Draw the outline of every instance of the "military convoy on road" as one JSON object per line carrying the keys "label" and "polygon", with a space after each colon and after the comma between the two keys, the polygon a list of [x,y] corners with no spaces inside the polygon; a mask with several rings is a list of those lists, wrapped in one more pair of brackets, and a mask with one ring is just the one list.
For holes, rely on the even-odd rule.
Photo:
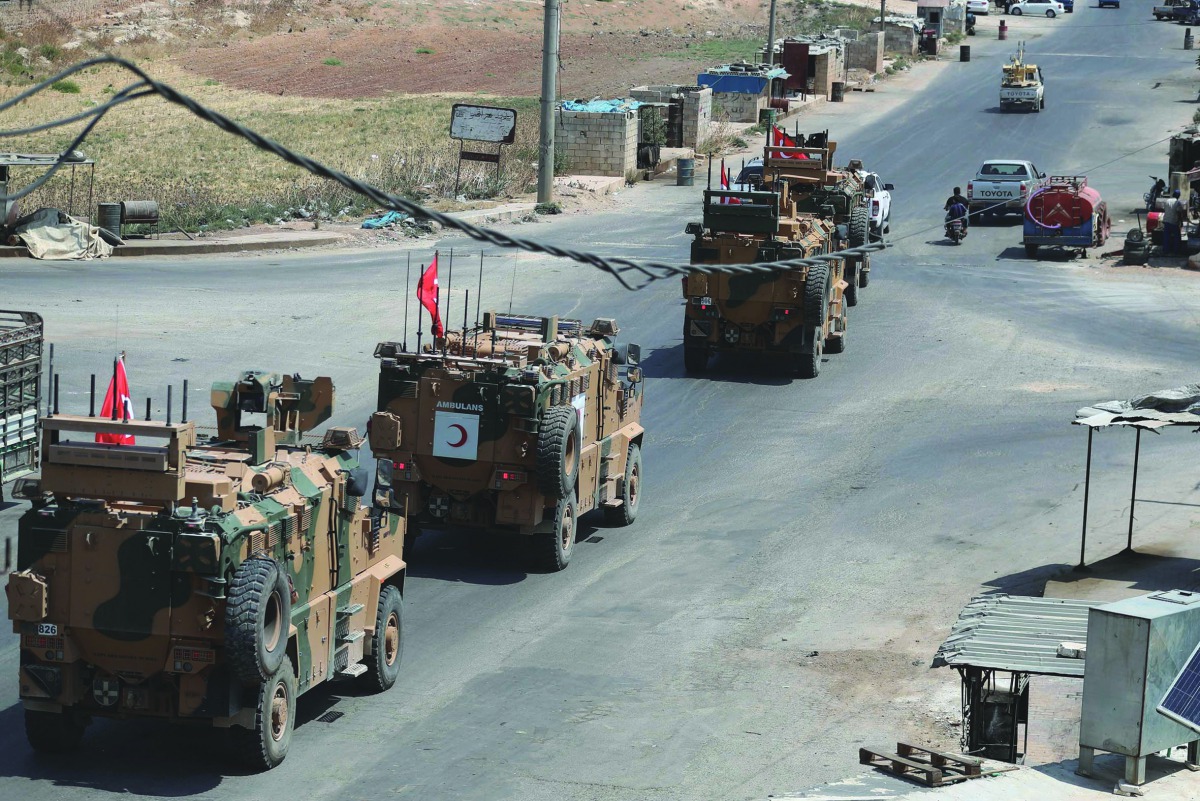
{"label": "military convoy on road", "polygon": [[57,414],[42,419],[41,484],[24,490],[33,507],[19,521],[18,564],[7,585],[9,615],[20,638],[19,684],[28,740],[38,751],[61,752],[77,747],[91,717],[152,718],[230,728],[239,756],[259,768],[272,768],[287,756],[299,695],[326,681],[359,677],[370,690],[385,691],[398,679],[401,658],[404,518],[388,509],[362,504],[369,478],[357,459],[362,439],[352,428],[331,427],[320,440],[306,433],[331,417],[335,389],[330,379],[247,372],[231,383],[214,383],[211,398],[217,418],[216,435],[201,444],[193,421],[137,421]]}
{"label": "military convoy on road", "polygon": [[[692,235],[691,263],[695,265],[766,262],[808,258],[868,243],[870,223],[860,163],[844,170],[832,166],[836,144],[824,132],[802,139],[803,147],[765,145],[761,180],[747,190],[705,190],[702,223],[689,223],[685,230]],[[769,272],[735,273],[696,271],[685,277],[684,364],[689,373],[705,371],[712,355],[724,351],[758,351],[777,357],[786,367],[809,379],[818,376],[824,352],[837,353],[846,349],[847,308],[858,303],[858,288],[867,286],[870,266],[869,255],[835,258],[816,265]]]}
{"label": "military convoy on road", "polygon": [[424,352],[407,352],[399,342],[380,342],[374,354],[381,360],[377,410],[369,423],[369,442],[377,461],[374,503],[380,510],[405,515],[411,527],[449,525],[511,531],[528,536],[537,566],[552,571],[566,567],[574,550],[579,515],[600,508],[611,524],[628,525],[636,518],[641,496],[642,382],[638,345],[616,346],[617,326],[612,319],[597,319],[587,328],[578,320],[487,313],[480,327],[453,332]]}

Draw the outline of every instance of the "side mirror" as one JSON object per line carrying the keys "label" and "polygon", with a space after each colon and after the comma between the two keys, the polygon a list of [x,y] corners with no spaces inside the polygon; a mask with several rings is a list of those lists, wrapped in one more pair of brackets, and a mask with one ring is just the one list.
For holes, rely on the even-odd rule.
{"label": "side mirror", "polygon": [[887,191],[893,191],[895,188],[893,184],[891,183],[885,183],[883,188]]}
{"label": "side mirror", "polygon": [[641,367],[630,367],[627,371],[627,378],[630,384],[637,384],[642,382],[643,378]]}
{"label": "side mirror", "polygon": [[632,366],[640,364],[640,346],[631,342],[626,349],[626,363]]}
{"label": "side mirror", "polygon": [[1044,172],[1040,172],[1038,177],[1043,179],[1047,177],[1047,174],[1043,171]]}
{"label": "side mirror", "polygon": [[685,225],[685,234],[695,236],[700,236],[703,232],[703,223],[693,222]]}

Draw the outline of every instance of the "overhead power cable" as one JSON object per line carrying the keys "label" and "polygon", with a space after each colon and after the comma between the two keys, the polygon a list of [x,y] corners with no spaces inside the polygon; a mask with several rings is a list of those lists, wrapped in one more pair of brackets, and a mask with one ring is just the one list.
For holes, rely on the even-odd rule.
{"label": "overhead power cable", "polygon": [[0,104],[0,114],[60,81],[94,67],[109,65],[124,68],[141,79],[119,92],[110,100],[82,114],[26,129],[0,132],[1,137],[19,136],[93,117],[42,177],[22,189],[0,197],[4,200],[15,200],[30,194],[51,178],[63,165],[71,162],[72,152],[80,147],[92,130],[107,113],[120,104],[153,94],[185,108],[198,117],[314,175],[328,179],[368,198],[378,206],[436,222],[447,228],[455,229],[476,240],[497,246],[544,254],[589,265],[612,276],[627,289],[639,290],[654,282],[695,272],[744,274],[765,273],[810,266],[846,257],[862,256],[886,248],[887,243],[878,242],[806,258],[747,264],[691,265],[608,257],[590,252],[561,247],[476,226],[380,189],[291,150],[211,109],[167,84],[155,80],[138,66],[126,59],[105,55],[79,63]]}

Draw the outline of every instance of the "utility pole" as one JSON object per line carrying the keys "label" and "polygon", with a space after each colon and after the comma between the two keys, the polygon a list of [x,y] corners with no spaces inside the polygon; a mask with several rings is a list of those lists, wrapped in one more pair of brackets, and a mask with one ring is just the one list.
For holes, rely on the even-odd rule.
{"label": "utility pole", "polygon": [[[880,30],[886,33],[886,0],[880,0]],[[885,44],[885,50],[886,48],[886,42]]]}
{"label": "utility pole", "polygon": [[545,0],[544,15],[544,30],[540,122],[539,157],[537,203],[548,203],[552,201],[553,193],[555,134],[554,106],[556,99],[556,80],[559,58],[559,0]]}
{"label": "utility pole", "polygon": [[767,54],[767,63],[772,66],[774,65],[774,49],[775,33],[776,11],[776,0],[771,0],[770,9],[767,46],[766,50]]}

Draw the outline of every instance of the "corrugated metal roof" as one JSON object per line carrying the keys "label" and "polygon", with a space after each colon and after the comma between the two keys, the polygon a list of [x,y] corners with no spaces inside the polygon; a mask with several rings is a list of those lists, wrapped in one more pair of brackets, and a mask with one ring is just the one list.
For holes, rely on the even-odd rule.
{"label": "corrugated metal roof", "polygon": [[1084,675],[1085,660],[1058,656],[1058,646],[1065,642],[1086,643],[1089,610],[1103,602],[993,594],[975,597],[961,612],[949,636],[935,655],[933,666],[971,666],[1042,675],[1080,677]]}

